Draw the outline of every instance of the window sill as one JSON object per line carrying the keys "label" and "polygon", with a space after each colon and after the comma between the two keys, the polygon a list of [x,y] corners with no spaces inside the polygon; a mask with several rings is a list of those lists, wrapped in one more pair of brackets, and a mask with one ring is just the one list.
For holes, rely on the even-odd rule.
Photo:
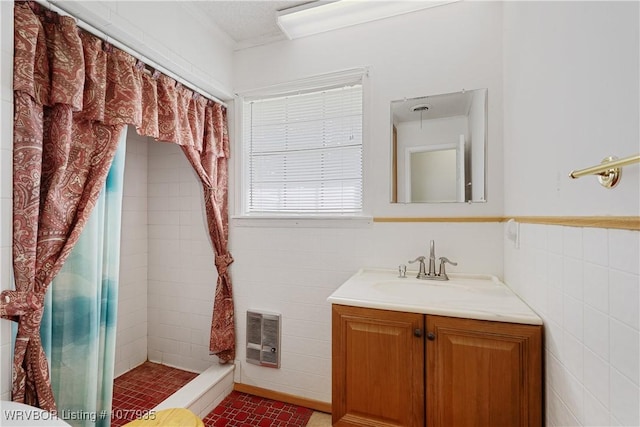
{"label": "window sill", "polygon": [[231,225],[237,227],[294,228],[294,227],[309,228],[363,228],[370,227],[373,222],[373,218],[369,216],[271,216],[231,216]]}

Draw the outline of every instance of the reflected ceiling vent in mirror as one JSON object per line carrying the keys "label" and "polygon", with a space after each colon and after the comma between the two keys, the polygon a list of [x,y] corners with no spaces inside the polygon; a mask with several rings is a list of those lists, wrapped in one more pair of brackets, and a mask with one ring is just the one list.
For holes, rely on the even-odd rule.
{"label": "reflected ceiling vent in mirror", "polygon": [[420,129],[422,129],[423,113],[429,110],[430,106],[430,104],[417,104],[419,105],[412,106],[409,111],[415,112],[419,112],[420,114]]}
{"label": "reflected ceiling vent in mirror", "polygon": [[409,109],[413,112],[423,112],[428,110],[432,107],[431,106],[430,104],[419,104],[414,106],[413,106]]}

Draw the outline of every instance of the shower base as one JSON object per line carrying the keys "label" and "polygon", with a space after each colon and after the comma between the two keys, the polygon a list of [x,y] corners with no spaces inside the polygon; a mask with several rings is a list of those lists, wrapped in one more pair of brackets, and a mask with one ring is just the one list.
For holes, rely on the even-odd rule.
{"label": "shower base", "polygon": [[202,373],[198,374],[150,362],[145,363],[122,375],[114,380],[114,392],[111,427],[119,427],[134,419],[142,416],[149,411],[158,411],[163,409],[180,407],[189,409],[202,419],[209,413],[233,390],[233,365],[214,365]]}

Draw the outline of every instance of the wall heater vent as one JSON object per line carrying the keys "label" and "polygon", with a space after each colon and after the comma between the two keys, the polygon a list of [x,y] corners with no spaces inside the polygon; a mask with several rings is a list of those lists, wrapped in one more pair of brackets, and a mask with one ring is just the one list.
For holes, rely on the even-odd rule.
{"label": "wall heater vent", "polygon": [[280,368],[280,335],[281,315],[273,313],[253,311],[247,311],[246,350],[246,359],[248,363],[277,368]]}

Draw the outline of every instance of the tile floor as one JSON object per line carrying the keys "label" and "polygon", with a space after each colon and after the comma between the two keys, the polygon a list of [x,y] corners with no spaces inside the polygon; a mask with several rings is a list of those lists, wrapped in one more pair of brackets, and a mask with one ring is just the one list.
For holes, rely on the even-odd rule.
{"label": "tile floor", "polygon": [[[150,362],[145,363],[115,379],[111,427],[119,427],[143,415],[194,378],[197,374]],[[302,407],[262,398],[234,391],[203,420],[206,427],[331,427],[331,416]]]}
{"label": "tile floor", "polygon": [[146,362],[141,365],[115,379],[114,384],[111,427],[119,427],[143,415],[147,411],[153,408],[197,376],[197,374],[150,362]]}
{"label": "tile floor", "polygon": [[207,427],[305,427],[314,411],[310,409],[234,391],[203,420]]}

